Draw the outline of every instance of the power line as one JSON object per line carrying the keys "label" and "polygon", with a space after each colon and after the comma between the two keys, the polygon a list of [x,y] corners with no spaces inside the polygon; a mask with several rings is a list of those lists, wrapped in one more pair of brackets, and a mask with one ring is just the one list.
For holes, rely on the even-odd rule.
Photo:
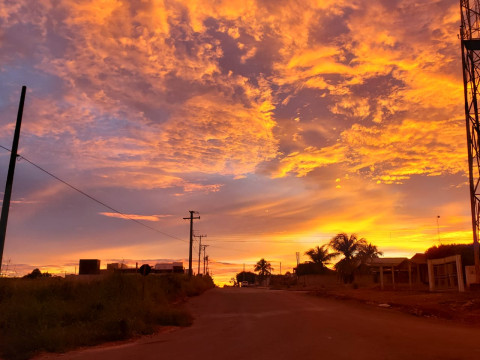
{"label": "power line", "polygon": [[[144,227],[161,234],[166,236],[183,242],[187,242],[187,241],[178,237],[169,234],[155,228],[137,220],[105,203],[105,202],[99,200],[65,181],[43,168],[21,155],[17,155],[17,158],[24,160],[32,165],[41,171],[47,174],[67,186],[88,198],[106,208],[114,212],[119,214],[125,218],[134,222]],[[1,145],[0,147],[10,152],[11,150]]]}

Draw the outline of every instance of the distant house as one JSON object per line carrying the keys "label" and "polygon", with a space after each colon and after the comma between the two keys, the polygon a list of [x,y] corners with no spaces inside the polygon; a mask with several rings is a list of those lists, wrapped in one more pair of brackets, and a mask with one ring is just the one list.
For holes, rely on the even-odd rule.
{"label": "distant house", "polygon": [[183,262],[174,262],[170,263],[157,263],[154,267],[153,272],[156,273],[184,273],[184,271]]}
{"label": "distant house", "polygon": [[113,271],[122,269],[126,269],[128,268],[126,264],[122,263],[111,263],[107,264],[107,270],[109,271]]}
{"label": "distant house", "polygon": [[79,275],[96,275],[100,274],[100,260],[98,259],[80,259],[79,262]]}
{"label": "distant house", "polygon": [[399,284],[408,284],[410,287],[414,285],[421,285],[428,284],[428,275],[427,260],[425,254],[417,253],[410,259],[405,257],[391,258],[375,258],[364,264],[359,265],[358,270],[359,273],[370,273],[373,277],[374,282],[379,283],[382,289],[387,285],[390,285],[395,288]]}

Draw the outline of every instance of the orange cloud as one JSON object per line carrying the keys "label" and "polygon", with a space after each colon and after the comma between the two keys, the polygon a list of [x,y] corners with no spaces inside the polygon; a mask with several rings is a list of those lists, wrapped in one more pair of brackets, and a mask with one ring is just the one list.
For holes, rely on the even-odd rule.
{"label": "orange cloud", "polygon": [[98,214],[108,217],[124,219],[128,220],[131,219],[138,220],[151,221],[155,222],[160,221],[161,218],[169,217],[171,215],[148,215],[128,214],[122,215],[122,214],[110,212],[101,212]]}
{"label": "orange cloud", "polygon": [[460,120],[448,120],[426,121],[405,120],[398,124],[390,124],[386,126],[367,127],[357,124],[341,133],[340,140],[337,144],[319,149],[312,147],[307,148],[300,152],[291,153],[281,160],[278,170],[271,175],[274,177],[281,177],[293,172],[298,176],[304,176],[316,169],[339,163],[349,172],[363,172],[379,183],[401,183],[414,175],[423,175],[436,176],[444,174],[465,174],[467,170],[465,151],[464,129]]}

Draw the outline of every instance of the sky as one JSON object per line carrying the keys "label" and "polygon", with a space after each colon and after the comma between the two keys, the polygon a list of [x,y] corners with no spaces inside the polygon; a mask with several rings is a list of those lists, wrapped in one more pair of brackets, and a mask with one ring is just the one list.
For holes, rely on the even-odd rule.
{"label": "sky", "polygon": [[[80,258],[101,258],[103,267],[110,262],[138,263],[188,260],[189,210],[199,211],[200,219],[194,222],[195,231],[208,246],[209,266],[217,282],[226,282],[244,267],[248,272],[261,257],[271,262],[275,273],[291,271],[299,251],[301,261],[306,261],[305,250],[327,243],[337,232],[354,233],[372,243],[388,257],[411,256],[434,245],[472,242],[462,73],[459,34],[460,14],[458,1],[394,0],[375,2],[364,0],[241,1],[101,0],[0,0],[0,146],[11,148],[21,86],[28,86],[18,154],[114,209],[128,215],[128,219],[87,198],[24,160],[17,161],[2,270],[17,276],[36,268],[56,273],[74,272]],[[5,183],[10,153],[0,147],[0,185]]]}

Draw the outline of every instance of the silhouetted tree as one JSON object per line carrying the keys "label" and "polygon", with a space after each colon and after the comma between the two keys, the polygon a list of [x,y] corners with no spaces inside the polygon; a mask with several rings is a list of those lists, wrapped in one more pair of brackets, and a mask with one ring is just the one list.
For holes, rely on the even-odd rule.
{"label": "silhouetted tree", "polygon": [[322,264],[320,264],[312,262],[303,262],[305,263],[301,263],[297,266],[295,271],[298,276],[313,274],[327,274],[335,272]]}
{"label": "silhouetted tree", "polygon": [[373,259],[383,255],[383,254],[380,250],[379,252],[376,246],[370,243],[366,244],[360,245],[360,248],[356,256],[362,263],[365,263]]}
{"label": "silhouetted tree", "polygon": [[359,261],[358,256],[359,252],[367,246],[367,242],[364,238],[358,239],[356,234],[352,234],[350,237],[345,233],[340,233],[331,239],[329,246],[343,256],[341,260],[335,264],[335,268],[345,283],[352,283],[354,280],[354,271]]}
{"label": "silhouetted tree", "polygon": [[34,279],[42,277],[52,277],[50,276],[52,275],[47,272],[42,274],[42,272],[37,268],[35,268],[32,272],[24,276],[24,278]]}
{"label": "silhouetted tree", "polygon": [[243,271],[241,272],[236,274],[236,281],[239,283],[243,282],[241,281],[246,281],[250,284],[254,284],[255,282],[255,280],[256,274],[252,272],[243,272]]}
{"label": "silhouetted tree", "polygon": [[270,263],[263,258],[256,263],[254,270],[259,272],[259,276],[263,279],[265,275],[270,275],[273,269]]}
{"label": "silhouetted tree", "polygon": [[331,262],[329,261],[340,254],[336,252],[330,253],[328,253],[328,245],[325,244],[325,245],[320,246],[322,247],[317,246],[305,252],[305,254],[309,256],[313,263],[317,264],[321,267],[325,267],[325,266]]}
{"label": "silhouetted tree", "polygon": [[425,253],[427,259],[435,259],[447,257],[455,255],[461,255],[462,265],[466,266],[470,265],[474,265],[474,255],[473,244],[442,244],[438,246],[433,246],[426,250]]}

